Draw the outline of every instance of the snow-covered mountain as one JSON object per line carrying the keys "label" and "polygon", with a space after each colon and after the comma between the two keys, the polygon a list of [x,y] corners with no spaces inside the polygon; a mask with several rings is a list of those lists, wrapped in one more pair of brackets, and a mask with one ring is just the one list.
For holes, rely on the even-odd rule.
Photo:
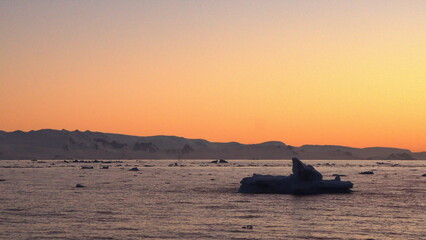
{"label": "snow-covered mountain", "polygon": [[26,132],[20,131],[8,132],[0,131],[0,159],[91,159],[95,158],[106,159],[172,159],[176,158],[191,159],[212,159],[216,158],[237,159],[287,159],[295,156],[305,159],[420,159],[426,159],[426,153],[414,153],[406,149],[388,148],[354,148],[338,146],[305,145],[300,147],[293,147],[277,141],[266,142],[257,144],[242,144],[235,142],[221,143],[198,139],[190,139],[173,136],[154,136],[144,137],[96,132],[86,131],[73,131],[44,129]]}

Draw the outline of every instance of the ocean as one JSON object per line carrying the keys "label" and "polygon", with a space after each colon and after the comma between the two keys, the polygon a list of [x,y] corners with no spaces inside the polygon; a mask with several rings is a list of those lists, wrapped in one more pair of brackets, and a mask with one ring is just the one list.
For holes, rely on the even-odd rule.
{"label": "ocean", "polygon": [[[241,179],[254,174],[287,175],[291,173],[291,160],[229,160],[229,164],[215,164],[207,160],[113,160],[109,163],[85,163],[57,160],[0,160],[0,192],[0,239],[193,239],[393,239],[426,239],[426,177],[421,176],[426,173],[426,160],[392,161],[378,160],[301,160],[312,165],[323,174],[325,179],[333,179],[333,174],[342,174],[341,180],[354,182],[353,192],[349,194],[291,195],[267,194],[237,194]],[[358,172],[372,170],[374,175],[362,175]],[[82,166],[93,166],[93,169],[81,169]],[[128,171],[135,166],[140,171]],[[84,188],[77,188],[75,184],[82,184]],[[99,169],[105,164],[109,169]]]}

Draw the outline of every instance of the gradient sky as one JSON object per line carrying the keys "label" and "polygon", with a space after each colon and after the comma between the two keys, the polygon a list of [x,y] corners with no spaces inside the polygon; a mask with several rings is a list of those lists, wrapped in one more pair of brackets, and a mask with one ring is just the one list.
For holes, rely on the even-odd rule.
{"label": "gradient sky", "polygon": [[0,129],[7,131],[40,129],[44,128],[99,131],[137,135],[176,135],[191,138],[202,138],[212,141],[237,141],[248,144],[276,139],[295,146],[303,144],[332,144],[358,147],[381,146],[408,148],[414,151],[426,151],[426,1],[373,1],[250,1],[246,0],[238,1],[188,1],[75,1],[1,0],[0,6]]}

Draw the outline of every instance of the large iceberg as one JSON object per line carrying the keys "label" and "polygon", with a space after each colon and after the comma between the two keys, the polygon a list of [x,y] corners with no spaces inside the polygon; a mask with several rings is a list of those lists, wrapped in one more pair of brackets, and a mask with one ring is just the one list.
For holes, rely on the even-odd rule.
{"label": "large iceberg", "polygon": [[293,164],[292,171],[293,173],[288,176],[278,176],[254,174],[250,177],[243,178],[240,183],[241,183],[238,193],[258,193],[281,194],[310,194],[333,193],[350,193],[353,186],[353,183],[349,181],[340,181],[340,177],[338,176],[333,180],[323,180],[323,175],[312,166],[303,164],[297,157],[292,159]]}

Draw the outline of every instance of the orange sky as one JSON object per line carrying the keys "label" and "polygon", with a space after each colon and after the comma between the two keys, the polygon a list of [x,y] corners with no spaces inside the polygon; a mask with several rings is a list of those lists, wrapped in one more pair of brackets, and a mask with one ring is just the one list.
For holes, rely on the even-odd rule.
{"label": "orange sky", "polygon": [[332,144],[358,147],[379,146],[408,148],[414,151],[426,151],[426,1],[172,1],[6,1],[0,1],[0,129],[8,131],[40,129],[44,128],[99,131],[137,135],[176,135],[191,138],[202,138],[212,141],[237,141],[248,144],[276,139],[295,146],[303,144]]}

